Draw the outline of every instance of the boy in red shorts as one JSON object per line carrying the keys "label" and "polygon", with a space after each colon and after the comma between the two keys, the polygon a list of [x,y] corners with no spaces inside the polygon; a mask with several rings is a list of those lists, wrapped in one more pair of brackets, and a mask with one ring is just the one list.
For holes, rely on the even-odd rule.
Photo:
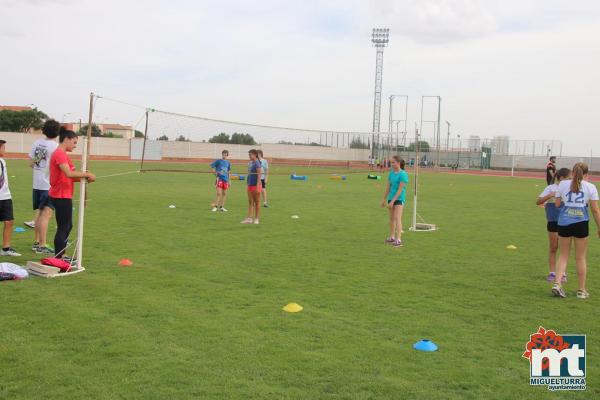
{"label": "boy in red shorts", "polygon": [[230,179],[231,163],[227,159],[229,155],[228,150],[222,150],[222,159],[216,160],[212,163],[210,165],[216,177],[216,199],[211,212],[221,211],[222,212],[227,212],[228,210],[224,208],[225,201]]}

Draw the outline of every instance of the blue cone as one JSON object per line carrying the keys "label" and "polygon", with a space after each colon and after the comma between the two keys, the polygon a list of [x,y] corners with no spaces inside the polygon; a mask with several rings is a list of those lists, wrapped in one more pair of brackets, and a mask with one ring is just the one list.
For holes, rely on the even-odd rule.
{"label": "blue cone", "polygon": [[22,227],[16,227],[14,230],[14,232],[21,233],[27,231]]}
{"label": "blue cone", "polygon": [[433,342],[427,339],[423,339],[413,345],[413,348],[416,350],[428,352],[434,352],[438,350],[438,346]]}

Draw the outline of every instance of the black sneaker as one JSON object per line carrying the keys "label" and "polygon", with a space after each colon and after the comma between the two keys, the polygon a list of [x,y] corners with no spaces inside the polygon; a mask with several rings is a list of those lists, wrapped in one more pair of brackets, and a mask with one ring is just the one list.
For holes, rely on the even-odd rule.
{"label": "black sneaker", "polygon": [[39,246],[39,242],[34,242],[34,243],[31,248],[33,252],[38,252],[39,248],[40,248]]}

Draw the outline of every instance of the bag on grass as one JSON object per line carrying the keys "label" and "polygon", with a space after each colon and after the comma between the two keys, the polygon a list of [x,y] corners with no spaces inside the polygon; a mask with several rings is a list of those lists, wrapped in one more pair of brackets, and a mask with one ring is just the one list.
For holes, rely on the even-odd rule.
{"label": "bag on grass", "polygon": [[0,262],[0,273],[4,273],[11,274],[14,276],[12,279],[25,279],[29,277],[29,274],[27,270],[20,266],[15,264],[6,262],[2,262],[1,264]]}
{"label": "bag on grass", "polygon": [[15,275],[11,273],[1,272],[0,273],[0,281],[10,280],[14,280],[16,279]]}
{"label": "bag on grass", "polygon": [[67,262],[61,259],[53,258],[45,258],[40,261],[44,265],[50,266],[58,268],[63,272],[64,272],[68,271],[71,267],[71,265]]}

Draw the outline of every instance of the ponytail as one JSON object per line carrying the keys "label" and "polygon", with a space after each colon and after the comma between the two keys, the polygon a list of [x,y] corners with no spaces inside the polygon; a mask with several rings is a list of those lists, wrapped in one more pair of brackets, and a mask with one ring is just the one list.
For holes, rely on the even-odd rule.
{"label": "ponytail", "polygon": [[576,193],[580,191],[582,181],[584,176],[588,174],[588,165],[582,162],[579,162],[574,165],[572,172],[573,176],[572,178],[570,190],[572,193]]}

